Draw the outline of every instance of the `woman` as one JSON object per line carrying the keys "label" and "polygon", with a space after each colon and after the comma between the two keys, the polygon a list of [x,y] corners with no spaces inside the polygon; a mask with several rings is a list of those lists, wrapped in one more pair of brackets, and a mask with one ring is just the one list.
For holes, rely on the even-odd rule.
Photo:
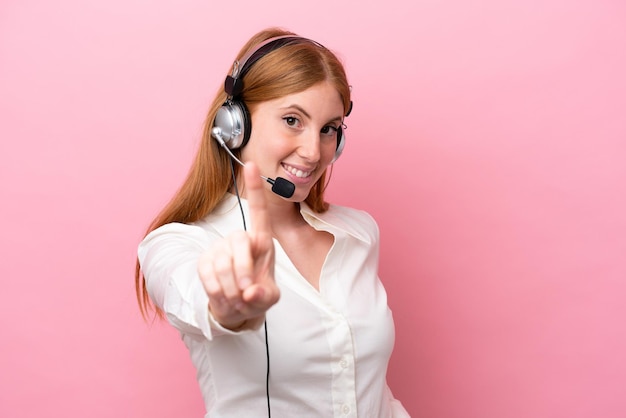
{"label": "woman", "polygon": [[144,314],[153,307],[179,330],[195,365],[208,417],[274,416],[279,417],[408,417],[406,411],[390,392],[385,377],[394,339],[393,321],[378,274],[378,228],[373,219],[362,211],[331,205],[324,201],[327,168],[339,157],[344,146],[343,121],[351,109],[350,90],[342,64],[332,52],[313,41],[279,29],[269,29],[256,34],[241,50],[222,91],[218,94],[209,110],[200,149],[183,186],[152,224],[139,247],[136,280],[139,303]]}

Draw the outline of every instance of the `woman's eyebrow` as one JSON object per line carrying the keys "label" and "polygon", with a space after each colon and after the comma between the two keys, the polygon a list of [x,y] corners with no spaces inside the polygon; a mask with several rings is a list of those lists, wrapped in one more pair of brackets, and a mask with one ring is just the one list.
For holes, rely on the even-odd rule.
{"label": "woman's eyebrow", "polygon": [[[307,111],[299,105],[297,104],[294,104],[286,106],[282,108],[286,110],[288,109],[292,109],[292,108],[297,110],[304,115],[307,119],[311,119],[311,117]],[[342,116],[338,116],[328,121],[328,123],[333,122],[340,121],[342,120]]]}
{"label": "woman's eyebrow", "polygon": [[291,104],[293,105],[284,106],[283,109],[287,110],[288,109],[295,109],[299,111],[301,113],[307,118],[310,119],[311,117],[307,111],[299,105],[295,104]]}

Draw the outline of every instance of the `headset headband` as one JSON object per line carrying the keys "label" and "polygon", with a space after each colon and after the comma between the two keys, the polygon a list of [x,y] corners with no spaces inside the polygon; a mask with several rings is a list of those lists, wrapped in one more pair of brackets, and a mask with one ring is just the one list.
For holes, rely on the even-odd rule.
{"label": "headset headband", "polygon": [[261,43],[254,49],[247,54],[239,61],[234,61],[232,74],[226,77],[224,85],[225,92],[232,98],[236,97],[241,94],[243,87],[242,79],[255,62],[265,55],[288,44],[308,42],[312,43],[321,47],[319,43],[308,39],[292,35],[284,35],[282,36],[272,37]]}

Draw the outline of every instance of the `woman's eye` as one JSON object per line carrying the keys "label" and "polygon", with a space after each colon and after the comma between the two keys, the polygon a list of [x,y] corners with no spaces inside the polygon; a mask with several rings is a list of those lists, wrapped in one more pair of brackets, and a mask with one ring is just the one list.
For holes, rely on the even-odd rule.
{"label": "woman's eye", "polygon": [[298,125],[298,120],[296,117],[290,116],[288,116],[283,118],[287,125],[293,127]]}
{"label": "woman's eye", "polygon": [[337,132],[338,128],[329,125],[322,128],[321,133],[327,135],[333,135]]}

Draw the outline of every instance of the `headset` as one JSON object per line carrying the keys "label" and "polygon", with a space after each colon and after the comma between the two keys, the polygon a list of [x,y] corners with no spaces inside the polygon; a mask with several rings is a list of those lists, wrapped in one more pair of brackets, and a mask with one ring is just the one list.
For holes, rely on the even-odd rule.
{"label": "headset", "polygon": [[[226,102],[219,108],[213,121],[212,136],[228,149],[233,150],[245,146],[249,140],[251,133],[251,118],[247,107],[240,97],[244,85],[243,79],[252,66],[260,59],[269,53],[284,46],[289,45],[308,43],[324,48],[321,44],[309,39],[291,35],[284,35],[270,38],[258,45],[241,59],[241,64],[238,60],[234,62],[232,74],[227,76],[224,83],[224,90],[228,96]],[[346,138],[342,124],[337,130],[337,146],[332,162],[336,161],[342,153],[345,146]],[[350,106],[345,116],[349,115],[352,109],[352,101]]]}

